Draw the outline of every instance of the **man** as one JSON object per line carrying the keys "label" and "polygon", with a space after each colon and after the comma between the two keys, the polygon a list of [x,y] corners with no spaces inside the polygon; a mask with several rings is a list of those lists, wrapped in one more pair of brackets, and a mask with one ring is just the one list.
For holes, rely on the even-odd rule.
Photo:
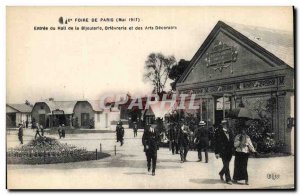
{"label": "man", "polygon": [[65,126],[66,125],[62,124],[61,131],[61,137],[64,138],[65,138]]}
{"label": "man", "polygon": [[42,125],[40,125],[41,136],[44,136],[44,129]]}
{"label": "man", "polygon": [[28,127],[29,121],[27,119],[25,123],[26,127],[27,129]]}
{"label": "man", "polygon": [[159,135],[157,130],[156,125],[151,125],[153,126],[147,127],[145,128],[144,133],[142,138],[142,142],[144,146],[144,151],[146,155],[147,160],[147,164],[148,172],[150,172],[151,165],[152,163],[152,176],[156,175],[155,174],[156,165],[157,157],[157,151],[159,148]]}
{"label": "man", "polygon": [[133,127],[134,137],[136,137],[137,136],[138,126],[136,122],[133,123]]}
{"label": "man", "polygon": [[62,126],[60,124],[58,127],[58,131],[59,139],[61,139],[62,135]]}
{"label": "man", "polygon": [[178,147],[176,141],[177,143],[176,138],[176,134],[177,136],[176,131],[177,133],[176,129],[176,125],[173,123],[171,123],[169,127],[169,137],[170,145],[172,152],[173,156],[175,153],[175,151],[177,155],[178,153]]}
{"label": "man", "polygon": [[117,123],[116,132],[117,142],[121,141],[120,142],[120,146],[124,145],[123,144],[124,130],[123,126],[122,128],[122,123],[120,122]]}
{"label": "man", "polygon": [[40,132],[40,127],[38,123],[36,123],[36,130],[35,139],[37,139],[37,136],[41,137]]}
{"label": "man", "polygon": [[200,163],[202,160],[202,150],[204,150],[205,154],[205,163],[208,163],[208,152],[207,152],[209,145],[209,134],[208,130],[204,121],[200,121],[199,123],[199,127],[196,132],[195,135],[195,143],[197,148],[198,154],[198,159]]}
{"label": "man", "polygon": [[23,126],[20,122],[18,132],[18,138],[21,144],[23,144]]}
{"label": "man", "polygon": [[188,127],[187,125],[183,123],[179,132],[178,139],[180,154],[181,159],[181,163],[187,162],[186,161],[186,159],[189,148],[189,142]]}
{"label": "man", "polygon": [[220,156],[221,158],[223,163],[223,167],[221,171],[219,172],[220,178],[224,182],[224,178],[223,177],[225,173],[226,183],[232,185],[229,167],[230,161],[232,157],[232,154],[234,146],[234,140],[232,132],[229,130],[228,125],[228,121],[224,119],[221,123],[221,128],[217,129],[215,137],[215,153],[217,160]]}

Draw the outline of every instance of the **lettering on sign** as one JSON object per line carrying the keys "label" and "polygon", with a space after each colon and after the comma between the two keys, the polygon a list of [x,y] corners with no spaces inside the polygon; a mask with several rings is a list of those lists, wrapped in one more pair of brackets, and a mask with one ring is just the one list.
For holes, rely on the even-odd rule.
{"label": "lettering on sign", "polygon": [[[220,41],[217,41],[217,42],[214,46],[210,52],[206,53],[205,62],[206,60],[206,66],[209,67],[213,67],[214,71],[219,70],[221,73],[223,69],[228,68],[231,64],[232,62],[236,62],[237,60],[238,53],[236,48],[232,46],[228,46],[228,45]],[[233,73],[232,67],[231,69],[231,73]]]}

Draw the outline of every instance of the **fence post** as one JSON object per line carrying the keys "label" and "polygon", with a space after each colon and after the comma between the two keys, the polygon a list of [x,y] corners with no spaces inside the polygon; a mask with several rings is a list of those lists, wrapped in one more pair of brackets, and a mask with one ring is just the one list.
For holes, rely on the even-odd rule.
{"label": "fence post", "polygon": [[114,147],[115,157],[116,155],[116,144]]}
{"label": "fence post", "polygon": [[100,142],[100,152],[102,152],[102,146]]}
{"label": "fence post", "polygon": [[98,159],[97,148],[96,150],[96,161]]}
{"label": "fence post", "polygon": [[44,161],[45,163],[46,154],[45,149],[44,152]]}

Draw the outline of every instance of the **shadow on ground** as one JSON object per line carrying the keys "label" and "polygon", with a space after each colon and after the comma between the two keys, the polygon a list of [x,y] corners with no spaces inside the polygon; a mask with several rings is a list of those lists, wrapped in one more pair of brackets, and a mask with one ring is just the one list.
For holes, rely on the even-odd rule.
{"label": "shadow on ground", "polygon": [[220,181],[222,180],[216,179],[190,179],[189,181],[193,183],[202,184],[220,184],[225,182]]}

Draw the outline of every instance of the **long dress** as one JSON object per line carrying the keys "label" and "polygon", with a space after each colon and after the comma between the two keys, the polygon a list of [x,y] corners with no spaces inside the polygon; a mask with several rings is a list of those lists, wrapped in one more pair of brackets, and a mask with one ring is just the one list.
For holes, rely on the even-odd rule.
{"label": "long dress", "polygon": [[234,143],[234,145],[236,149],[235,154],[234,169],[233,180],[239,181],[240,180],[244,180],[248,181],[248,174],[247,170],[249,153],[251,152],[255,152],[255,148],[254,148],[252,143],[250,137],[247,135],[238,134],[235,138]]}

